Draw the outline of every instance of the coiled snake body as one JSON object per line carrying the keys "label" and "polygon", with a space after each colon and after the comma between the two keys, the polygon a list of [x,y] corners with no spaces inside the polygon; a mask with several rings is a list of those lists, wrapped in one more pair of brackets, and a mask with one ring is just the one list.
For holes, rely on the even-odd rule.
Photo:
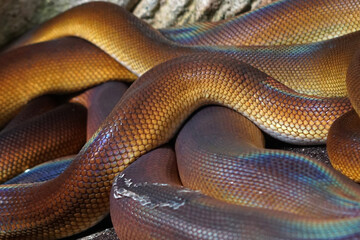
{"label": "coiled snake body", "polygon": [[[275,151],[263,152],[261,142],[255,135],[259,132],[246,122],[218,130],[213,126],[203,129],[195,123],[181,134],[176,144],[178,159],[185,158],[188,146],[181,136],[189,136],[199,128],[210,138],[223,139],[222,131],[241,132],[238,125],[244,125],[249,134],[244,139],[228,134],[232,141],[203,143],[214,147],[197,147],[194,151],[199,157],[198,164],[201,175],[185,169],[187,164],[180,164],[182,182],[196,185],[203,192],[215,187],[225,190],[214,194],[214,198],[224,198],[228,203],[223,204],[179,185],[179,179],[161,175],[146,181],[148,174],[135,174],[132,165],[126,173],[120,173],[138,158],[153,149],[169,141],[180,128],[181,124],[199,107],[211,104],[226,106],[242,114],[267,133],[283,141],[302,144],[315,144],[325,142],[330,127],[334,121],[357,105],[357,93],[358,59],[353,54],[359,47],[360,5],[358,1],[313,0],[309,1],[282,1],[230,21],[207,25],[203,24],[158,32],[122,9],[107,3],[91,3],[77,7],[56,17],[22,38],[0,56],[1,89],[5,92],[0,96],[1,124],[5,124],[28,100],[45,93],[62,93],[80,90],[111,79],[137,80],[132,84],[110,114],[64,172],[55,178],[44,182],[0,186],[0,236],[5,239],[14,238],[50,239],[68,236],[92,226],[104,217],[110,208],[109,195],[115,176],[111,202],[111,209],[128,207],[122,214],[111,211],[118,236],[137,239],[136,232],[150,238],[249,239],[269,238],[278,239],[359,239],[359,189],[356,185],[332,169],[299,155]],[[152,169],[161,168],[163,164],[174,170],[171,150],[166,149],[155,152]],[[217,158],[229,158],[231,164],[224,164],[226,170],[212,186],[208,177],[215,172],[221,172]],[[354,164],[345,162],[340,155],[339,169],[352,169]],[[81,37],[100,48],[103,52],[83,40],[75,39],[52,40],[68,36]],[[233,188],[249,194],[241,194],[231,197],[226,190]],[[220,116],[228,116],[227,126],[238,117],[222,111]],[[120,225],[142,227],[131,233]],[[157,224],[151,225],[149,220],[131,220],[130,216],[136,218],[148,217]],[[233,209],[232,198],[238,198],[241,206]],[[244,184],[240,189],[232,186],[235,181]],[[348,90],[345,83],[346,70],[351,63],[347,79]],[[186,175],[199,176],[194,181],[188,180]],[[157,154],[162,151],[167,158],[163,161]],[[229,181],[224,180],[230,170],[235,172],[229,176]],[[297,189],[285,187],[290,181]],[[203,218],[203,222],[191,226],[199,218]],[[207,153],[220,145],[219,151]],[[201,159],[212,163],[206,167]],[[235,158],[245,158],[239,164]],[[214,117],[219,122],[224,120],[220,117]],[[237,150],[244,150],[243,157]],[[44,49],[52,49],[44,55]],[[198,118],[206,118],[206,112]],[[232,147],[231,142],[240,142]],[[136,165],[143,166],[142,160]]]}

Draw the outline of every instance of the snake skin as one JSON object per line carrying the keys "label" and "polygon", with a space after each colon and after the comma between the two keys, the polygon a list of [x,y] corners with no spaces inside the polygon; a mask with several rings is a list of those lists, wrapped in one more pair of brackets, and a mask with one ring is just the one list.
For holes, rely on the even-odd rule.
{"label": "snake skin", "polygon": [[[94,87],[71,99],[70,102],[80,104],[87,108],[87,140],[91,138],[91,137],[111,111],[124,93],[128,87],[124,83],[118,82],[108,82],[95,87]],[[60,175],[70,164],[74,157],[75,156],[69,156],[65,157],[62,157],[53,161],[46,162],[31,169],[28,169],[23,173],[4,183],[6,184],[42,182],[52,179]],[[54,100],[47,96],[34,100],[10,122],[13,125],[24,117],[29,116],[30,110],[35,110],[35,113],[39,114],[40,112],[44,111],[54,104]],[[46,124],[51,123],[51,119],[48,118],[49,113],[48,113],[38,121],[41,123]],[[78,132],[73,132],[73,136],[82,136],[81,139],[83,139],[83,128],[77,128]],[[35,136],[43,131],[36,130],[38,131],[27,131]],[[35,150],[32,152],[39,154],[36,147],[29,147],[28,149]],[[65,117],[70,123],[75,121],[67,116],[65,114]],[[63,144],[62,147],[66,150],[70,151],[72,149]],[[51,135],[51,138],[56,142],[58,137],[55,135]],[[65,128],[71,130],[76,128],[70,125]],[[66,134],[66,132],[62,132],[62,136],[63,138],[71,134]],[[56,120],[62,122],[67,123],[58,117]],[[34,127],[34,123],[31,122],[27,125]],[[17,127],[17,131],[21,133],[22,129]],[[41,142],[47,143],[50,141],[38,141]],[[83,115],[76,113],[78,117]],[[62,129],[60,125],[56,127]],[[46,145],[51,147],[50,144]],[[83,127],[85,124],[81,124]]]}
{"label": "snake skin", "polygon": [[[283,1],[226,23],[197,25],[199,30],[196,36],[185,30],[167,35],[171,40],[122,9],[106,3],[91,3],[77,7],[51,20],[16,43],[6,52],[0,56],[0,72],[4,79],[0,82],[5,89],[20,89],[16,92],[5,91],[6,98],[1,98],[0,105],[9,106],[2,116],[2,124],[6,123],[22,105],[35,96],[56,91],[76,91],[110,79],[134,79],[140,76],[130,87],[111,113],[64,172],[55,178],[46,182],[0,186],[0,239],[48,239],[65,237],[90,227],[103,218],[109,210],[109,196],[113,179],[140,156],[170,140],[179,129],[182,123],[199,107],[210,104],[223,105],[241,113],[266,132],[284,141],[305,144],[317,144],[325,141],[331,124],[343,114],[351,110],[351,103],[345,96],[344,83],[346,67],[357,47],[360,10],[358,1],[330,1]],[[231,204],[220,205],[217,201],[208,197],[203,201],[207,210],[224,207],[226,215],[220,215],[220,219],[232,218],[244,211],[246,217],[237,222],[229,220],[229,225],[246,226],[250,228],[238,228],[244,238],[298,239],[303,238],[356,238],[359,228],[356,213],[358,190],[355,185],[322,166],[312,166],[315,173],[345,189],[343,193],[337,188],[329,196],[335,199],[334,210],[338,215],[330,215],[327,224],[313,225],[321,220],[279,213],[272,216],[273,210],[266,209],[234,210]],[[53,46],[62,42],[79,40],[60,40],[21,47],[20,46],[66,36],[78,36],[96,45],[115,60],[95,48],[86,59],[84,55],[91,47],[80,47],[90,44],[83,41],[69,44],[72,50],[54,50]],[[310,76],[317,80],[319,96],[307,95],[308,83],[301,81],[303,74],[307,72],[305,60],[314,58],[315,52],[321,56],[310,63]],[[295,157],[300,164],[298,182],[311,162],[295,155],[275,153],[267,158],[279,158]],[[328,95],[326,88],[320,86],[327,73],[334,66],[336,89]],[[207,45],[218,44],[225,45],[229,39],[238,39],[239,43],[228,43],[235,46],[249,44],[242,47],[185,46],[185,39],[190,39],[189,44],[198,44],[199,39],[209,39]],[[299,93],[279,80],[282,75],[284,79],[299,76],[292,85],[301,85]],[[189,210],[202,215],[204,220],[211,219],[209,212],[202,207]],[[64,59],[74,59],[60,68],[55,64],[59,55]],[[29,76],[29,85],[16,83],[19,76]],[[18,57],[26,53],[33,57],[40,57],[39,61],[29,61],[24,57]],[[36,76],[43,77],[44,85],[36,84],[34,88],[28,87],[37,82]],[[259,46],[255,45],[294,44],[287,46]],[[47,46],[51,50],[44,53],[39,51]],[[196,231],[199,238],[208,232]],[[314,180],[309,180],[301,186],[307,187]],[[346,202],[338,208],[336,201]],[[309,9],[316,9],[313,15],[309,14]],[[49,76],[62,76],[58,78],[49,80]],[[86,79],[96,79],[83,85]],[[173,41],[178,35],[180,44]],[[267,165],[269,172],[276,168]],[[156,186],[149,191],[160,190]],[[346,216],[350,219],[337,219]],[[239,38],[233,36],[240,32]],[[265,223],[259,226],[257,222]]]}
{"label": "snake skin", "polygon": [[358,14],[359,8],[359,2],[355,0],[345,1],[330,0],[302,1],[290,1],[282,0],[269,5],[236,18],[218,23],[200,24],[196,24],[192,26],[160,30],[161,33],[173,41],[188,45],[217,45],[240,46],[288,45],[299,44],[306,44],[330,39],[359,30],[358,22],[360,18]]}
{"label": "snake skin", "polygon": [[5,184],[20,184],[27,183],[42,182],[53,179],[54,178],[58,176],[65,171],[65,170],[71,163],[75,155],[71,155],[71,156],[62,157],[57,159],[40,164],[34,167],[35,168],[28,169],[24,172],[4,183]]}
{"label": "snake skin", "polygon": [[[272,46],[264,47],[259,46],[253,52],[257,39],[265,39],[258,44],[265,45],[270,36],[274,36],[272,29],[265,29],[271,23],[271,27],[280,28],[292,35],[296,44],[302,43],[302,39],[309,39],[306,41],[319,41],[328,39],[333,37],[334,33],[339,37],[359,30],[359,20],[355,18],[360,15],[357,1],[348,1],[340,4],[339,1],[321,1],[317,0],[299,4],[298,1],[281,1],[274,6],[270,6],[241,17],[237,21],[242,21],[250,16],[272,15],[274,9],[286,9],[282,12],[295,12],[303,18],[287,14],[283,21],[289,22],[295,19],[294,25],[304,27],[298,27],[290,31],[288,27],[281,22],[272,21],[272,18],[261,18],[260,24],[265,28],[261,33],[267,36],[259,37],[247,44],[252,48],[243,47],[235,49],[231,48],[227,51],[237,51],[239,60],[251,63],[261,60],[261,64],[253,65],[285,84],[295,78],[294,82],[288,86],[306,93],[327,96],[345,96],[344,71],[338,73],[341,68],[346,70],[352,54],[358,47],[358,40],[346,40],[336,47],[330,42],[328,46],[323,46],[316,44],[307,44],[301,47],[287,47],[283,46],[278,49]],[[165,38],[161,34],[126,11],[109,4],[94,3],[80,6],[65,13],[44,24],[41,28],[25,37],[12,47],[67,36],[77,36],[85,39],[93,43],[102,49],[135,74],[139,76],[159,63],[181,55],[193,53],[195,49],[176,44]],[[202,28],[199,34],[201,38],[207,39],[206,32],[221,40],[223,46],[228,39],[233,39],[234,33],[241,33],[242,39],[251,39],[258,34],[257,28],[246,29],[242,32],[237,23],[223,28],[231,33],[220,35],[215,27]],[[307,19],[309,15],[306,11],[308,3],[310,7],[325,6],[323,10],[319,9],[320,16],[313,25],[307,23]],[[253,26],[254,22],[246,21],[240,26]],[[278,54],[286,55],[277,62],[273,60],[279,58]],[[118,32],[130,33],[119,38]],[[346,11],[346,17],[337,13]],[[311,58],[318,55],[320,61]],[[279,62],[285,66],[279,70]],[[305,37],[314,32],[314,37]],[[139,39],[135,42],[130,40],[129,38]],[[342,80],[335,77],[342,76]],[[179,40],[181,44],[187,43]],[[315,34],[318,30],[322,33]],[[330,15],[331,21],[327,21]],[[201,47],[199,51],[205,51]],[[214,51],[212,46],[209,50]],[[318,19],[327,20],[323,22]],[[309,67],[315,69],[310,71]],[[102,9],[101,13],[98,9]]]}
{"label": "snake skin", "polygon": [[28,102],[24,107],[20,109],[19,113],[17,113],[15,117],[11,119],[11,120],[2,130],[2,131],[7,130],[13,128],[34,117],[45,113],[53,109],[58,106],[59,106],[60,103],[53,97],[48,95],[43,95]]}
{"label": "snake skin", "polygon": [[[163,62],[171,58],[178,56],[203,52],[203,48],[197,49],[177,45],[165,39],[157,32],[125,11],[110,4],[94,3],[78,7],[59,16],[46,24],[32,35],[31,41],[40,41],[54,38],[76,33],[77,35],[92,41],[136,74],[140,75],[160,62]],[[224,54],[248,63],[270,75],[274,72],[280,72],[280,74],[274,74],[276,79],[294,79],[294,76],[306,76],[306,79],[298,79],[291,85],[299,85],[303,82],[316,82],[318,86],[327,84],[319,84],[329,79],[323,73],[327,69],[335,69],[336,74],[330,73],[338,84],[342,97],[344,93],[344,82],[346,71],[345,65],[338,63],[341,58],[346,63],[350,62],[351,56],[358,44],[356,39],[358,34],[354,34],[343,38],[328,42],[320,43],[315,46],[290,46],[290,49],[280,50],[275,47],[268,47],[260,49],[248,47],[236,51],[229,49],[222,50],[217,48],[210,50]],[[293,123],[297,129],[294,133],[280,128],[279,124],[276,128],[262,128],[267,132],[285,141],[290,141],[297,143],[311,142],[316,143],[324,142],[330,123],[323,128],[321,134],[313,131],[310,135],[308,127],[302,124],[313,123],[313,119],[307,117],[298,121],[299,125]],[[124,44],[127,40],[123,38],[117,38],[117,32],[128,32],[128,35],[141,40],[130,44]],[[310,50],[317,51],[325,49],[332,49],[336,54],[329,54],[333,51],[322,51],[327,57],[309,62],[315,53]],[[344,99],[340,105],[337,114],[341,114],[345,108],[349,110],[351,104]],[[84,22],[92,27],[86,28],[82,26],[77,28],[71,23],[79,21]],[[95,36],[116,36],[114,39],[91,39]],[[313,67],[313,71],[305,67],[304,62]],[[344,46],[349,46],[350,51],[343,51]],[[288,53],[281,57],[276,53]],[[279,70],[280,63],[286,67]],[[101,7],[105,13],[97,11]],[[300,129],[305,129],[304,133],[299,133]],[[90,21],[84,21],[85,15]],[[329,57],[333,55],[340,57],[338,58]],[[96,29],[94,25],[102,25]],[[328,86],[333,86],[331,80]],[[125,22],[124,18],[131,19]],[[329,95],[337,95],[333,92]],[[148,45],[154,46],[149,49]],[[277,131],[282,131],[281,135]],[[294,57],[293,52],[297,53]],[[292,69],[287,71],[283,69]]]}
{"label": "snake skin", "polygon": [[125,83],[119,82],[111,82],[111,81],[92,88],[77,96],[70,100],[70,102],[78,103],[82,105],[87,108],[88,112],[87,131],[87,140],[89,140],[99,127],[104,120],[109,114],[122,96],[126,91],[128,87]]}
{"label": "snake skin", "polygon": [[[157,149],[141,157],[115,179],[110,197],[111,205],[111,216],[117,233],[120,239],[349,239],[359,236],[359,224],[360,190],[357,185],[335,171],[316,161],[302,156],[286,152],[262,149],[263,141],[260,131],[250,122],[242,116],[231,110],[219,107],[207,107],[194,115],[181,130],[176,141],[176,159],[182,185],[173,177],[177,174],[175,156],[169,149]],[[154,177],[153,172],[159,173],[160,176]],[[137,169],[147,169],[142,172]]]}
{"label": "snake skin", "polygon": [[86,127],[86,109],[76,104],[69,103],[26,121],[14,128],[6,129],[0,133],[0,182],[6,181],[29,168],[46,161],[67,155],[76,154],[84,144],[86,140],[86,136],[83,131]]}
{"label": "snake skin", "polygon": [[328,138],[327,145],[327,150],[332,166],[347,176],[355,181],[360,182],[359,167],[359,151],[355,150],[360,148],[360,120],[354,109],[344,115],[337,119],[331,127]]}
{"label": "snake skin", "polygon": [[79,91],[103,82],[110,79],[135,79],[135,76],[101,51],[85,41],[80,39],[68,38],[53,41],[28,47],[15,49],[14,51],[6,52],[0,55],[0,74],[1,78],[0,85],[2,92],[0,99],[1,112],[0,127],[7,123],[21,107],[30,100],[43,94],[57,93],[58,94]]}
{"label": "snake skin", "polygon": [[352,60],[349,65],[346,80],[347,90],[354,110],[344,115],[335,121],[331,128],[327,143],[327,149],[330,159],[331,164],[338,170],[345,175],[357,182],[360,182],[359,160],[360,131],[359,106],[360,101],[359,98],[359,83],[358,85],[360,70],[360,53],[358,50],[354,55]]}

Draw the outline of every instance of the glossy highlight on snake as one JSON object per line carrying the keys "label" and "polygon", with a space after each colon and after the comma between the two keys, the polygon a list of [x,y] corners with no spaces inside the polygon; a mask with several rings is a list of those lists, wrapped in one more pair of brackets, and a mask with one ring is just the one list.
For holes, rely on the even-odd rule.
{"label": "glossy highlight on snake", "polygon": [[[247,14],[223,22],[156,30],[123,9],[110,3],[96,2],[81,5],[63,13],[26,34],[0,54],[0,125],[5,126],[0,135],[0,162],[2,182],[11,180],[0,187],[0,239],[56,239],[69,236],[85,230],[97,223],[110,211],[115,230],[120,239],[358,239],[360,235],[360,188],[351,179],[359,181],[356,141],[359,137],[343,134],[342,125],[354,130],[358,127],[359,71],[360,5],[359,1],[321,0],[301,1],[283,0]],[[44,131],[29,121],[52,122],[50,116],[66,107],[88,114],[87,131],[78,142],[84,146],[59,155],[78,154],[68,159],[55,160],[10,180],[14,176],[40,162],[62,157],[45,155],[25,165],[17,152],[36,155],[38,147],[52,153],[45,140],[29,140],[34,146],[21,145],[16,137],[32,130],[31,137],[44,135]],[[282,141],[304,145],[326,143],[334,169],[302,155],[282,151],[265,149],[262,131]],[[70,99],[66,104],[58,107],[41,103],[41,110],[26,110],[44,94],[62,94],[82,91],[98,86]],[[44,170],[50,174],[39,180],[36,172]],[[28,121],[20,120],[29,112],[34,112]],[[133,83],[128,87],[112,80]],[[166,144],[173,139],[176,151]],[[62,164],[65,171],[56,171],[56,167]],[[221,105],[217,107],[199,109],[208,105]]]}

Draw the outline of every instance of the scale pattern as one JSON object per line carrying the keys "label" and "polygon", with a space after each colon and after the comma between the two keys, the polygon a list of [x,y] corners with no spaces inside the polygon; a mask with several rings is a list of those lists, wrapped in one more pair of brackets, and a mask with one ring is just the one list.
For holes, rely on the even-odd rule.
{"label": "scale pattern", "polygon": [[73,156],[64,157],[51,161],[46,162],[42,164],[40,164],[33,168],[29,169],[21,174],[5,182],[4,184],[18,184],[39,182],[43,182],[54,178],[60,175],[69,166],[72,161],[75,155],[71,155]]}
{"label": "scale pattern", "polygon": [[70,100],[70,102],[78,103],[82,105],[87,108],[88,112],[87,131],[87,140],[89,140],[99,127],[104,120],[109,114],[122,96],[126,91],[128,87],[125,83],[119,82],[111,82],[111,81],[92,88],[77,96]]}
{"label": "scale pattern", "polygon": [[79,105],[70,103],[59,107],[22,123],[15,128],[5,129],[0,134],[0,182],[4,182],[30,168],[38,164],[63,156],[77,153],[85,143],[86,139],[84,132],[86,125],[86,109]]}
{"label": "scale pattern", "polygon": [[0,100],[1,111],[0,122],[0,126],[2,126],[11,119],[22,106],[35,97],[45,94],[50,94],[55,93],[60,94],[78,91],[103,82],[110,79],[135,79],[135,76],[101,51],[85,41],[78,39],[67,38],[28,47],[15,49],[0,55],[0,77],[1,75],[0,87],[2,90]]}
{"label": "scale pattern", "polygon": [[192,26],[161,30],[162,34],[173,41],[191,45],[217,45],[240,46],[287,45],[312,43],[334,38],[345,34],[359,30],[358,22],[360,18],[358,13],[359,9],[359,4],[358,0],[340,1],[329,0],[293,1],[282,0],[246,14],[239,18],[235,18],[229,21],[223,21],[218,23],[206,24],[196,24]]}
{"label": "scale pattern", "polygon": [[[181,131],[177,139],[176,162],[174,152],[166,148],[159,148],[141,157],[114,180],[112,191],[110,195],[111,207],[111,217],[118,235],[120,239],[294,239],[357,239],[359,234],[359,187],[335,171],[317,162],[302,156],[279,151],[261,150],[254,147],[260,143],[253,134],[250,139],[242,138],[234,134],[247,128],[256,133],[257,129],[244,118],[228,109],[213,108],[202,110],[194,115]],[[195,182],[190,184],[200,190],[195,191],[183,182],[183,175],[181,181],[186,187],[182,186],[177,176],[177,164],[181,173],[185,165],[192,161],[195,167],[201,165],[205,173],[194,177]],[[230,144],[242,147],[254,146],[245,153],[240,153],[239,159],[234,153],[239,150],[227,145],[228,141],[222,142],[212,138],[208,141],[198,140],[201,133],[212,137],[216,134],[230,135],[230,138],[238,140]],[[232,192],[239,197],[237,205],[229,204],[235,200],[228,196],[225,191]],[[203,194],[213,187],[215,193],[223,192],[214,198]],[[222,132],[227,125],[220,126],[219,122],[230,124],[235,132]],[[177,148],[188,148],[194,154],[185,162],[181,162],[191,155]],[[236,184],[231,181],[241,182],[242,191],[237,191]],[[205,124],[203,120],[207,120],[207,126],[194,130],[194,125],[201,126]],[[205,151],[215,146],[216,153]],[[221,171],[215,162],[222,163]],[[210,179],[210,185],[201,184]],[[228,148],[233,150],[229,155]],[[226,203],[218,199],[226,199]],[[147,169],[142,172],[137,169]],[[215,174],[207,175],[210,171]],[[317,189],[316,194],[311,191]],[[223,153],[221,146],[225,147]]]}
{"label": "scale pattern", "polygon": [[[46,233],[51,237],[62,237],[94,224],[105,215],[109,207],[108,197],[113,178],[137,158],[146,152],[168,141],[178,129],[180,125],[195,109],[205,104],[215,103],[230,107],[251,117],[259,112],[263,112],[269,115],[268,119],[280,118],[279,121],[284,121],[274,106],[286,109],[292,109],[305,116],[310,113],[310,109],[295,109],[300,98],[294,92],[277,91],[271,92],[270,86],[274,81],[270,77],[254,68],[230,58],[208,54],[182,57],[155,67],[134,82],[101,127],[84,147],[65,172],[55,179],[50,181],[38,184],[3,187],[0,192],[1,205],[0,220],[3,224],[1,228],[6,232],[13,228],[12,223],[22,222],[15,230],[6,235],[10,237],[31,237],[36,238]],[[311,98],[305,98],[306,105],[310,106],[315,103],[316,108],[326,124],[336,117],[325,108],[331,107],[342,109],[342,99],[333,99],[326,102]],[[255,103],[258,98],[267,99],[273,103],[268,109],[264,108],[257,110],[259,105]],[[33,201],[36,194],[36,206],[27,206],[26,210],[19,212],[27,201]],[[11,222],[7,217],[11,213]],[[245,103],[255,102],[250,106]],[[41,209],[37,206],[48,206]],[[11,203],[7,200],[11,195]],[[48,215],[46,219],[40,217]],[[269,121],[271,125],[275,121]]]}
{"label": "scale pattern", "polygon": [[[110,79],[124,79],[133,80],[139,76],[103,123],[64,172],[56,178],[46,182],[0,186],[0,237],[6,239],[33,238],[61,238],[83,230],[93,225],[104,217],[109,209],[109,195],[114,178],[140,156],[170,140],[179,129],[182,123],[199,107],[210,104],[216,104],[226,106],[242,114],[267,133],[284,141],[305,144],[317,144],[325,141],[330,127],[337,118],[352,109],[344,91],[345,68],[357,46],[357,32],[360,27],[358,19],[360,6],[358,1],[313,0],[309,1],[288,0],[280,2],[253,15],[246,15],[229,24],[215,25],[199,38],[208,39],[220,37],[224,43],[237,31],[246,39],[254,35],[257,28],[241,28],[250,19],[255,22],[261,16],[262,35],[255,35],[260,42],[269,36],[268,45],[275,44],[273,40],[278,38],[280,43],[288,44],[284,39],[296,39],[289,42],[301,45],[279,46],[243,46],[237,50],[233,47],[186,46],[175,43],[122,9],[106,3],[91,3],[77,7],[53,19],[23,38],[11,47],[19,47],[0,55],[0,75],[5,76],[1,83],[5,88],[18,89],[15,80],[22,76],[30,76],[27,84],[17,92],[6,91],[8,104],[1,97],[0,106],[10,106],[2,119],[2,125],[8,121],[23,104],[33,97],[50,92],[76,91]],[[330,194],[344,204],[340,208],[342,214],[348,216],[350,207],[355,217],[339,221],[332,218],[325,224],[313,225],[319,221],[280,213],[275,217],[263,215],[269,210],[250,210],[240,222],[229,220],[229,225],[250,226],[249,229],[237,227],[245,237],[250,232],[260,239],[267,235],[274,239],[305,238],[327,238],[355,238],[359,228],[357,218],[357,191],[354,185],[320,166],[316,165],[312,170],[298,169],[306,172],[321,173],[324,178],[345,188],[346,197],[337,195],[336,190]],[[282,72],[279,76],[300,76],[307,71],[304,60],[311,58],[313,52],[324,53],[324,57],[319,57],[320,65],[313,65],[315,80],[329,68],[335,67],[334,72],[340,76],[334,91],[327,95],[320,85],[315,92],[320,92],[320,96],[309,95],[306,89],[307,83],[299,82],[301,93],[295,91],[277,80],[273,75],[280,62],[272,63],[270,55],[281,56],[280,63],[290,66],[292,70]],[[21,46],[68,36],[81,37],[97,46],[105,52],[93,48],[89,56],[84,59],[84,53],[92,47],[76,48],[71,51],[53,51],[53,46],[68,41],[79,41],[72,39],[58,40],[30,46]],[[223,208],[227,215],[232,216],[233,206],[229,204],[221,205],[215,200],[205,196],[202,208],[189,208],[194,212],[201,215],[206,222],[209,218],[216,221],[205,209]],[[293,157],[300,163],[311,165],[309,161],[297,155],[274,152],[265,156],[271,159]],[[40,57],[39,49],[45,46],[51,49],[37,61],[32,62],[23,57],[23,53],[30,53],[30,57]],[[59,55],[64,59],[74,59],[60,69],[50,63],[56,62]],[[36,76],[44,76],[44,87],[36,80]],[[86,46],[90,44],[83,41],[68,45]],[[49,81],[49,73],[62,77]],[[256,229],[256,224],[263,218],[265,224]],[[309,14],[308,9],[316,9],[314,17]],[[279,13],[279,20],[268,16]],[[346,42],[351,50],[344,51]],[[12,96],[17,96],[21,100],[13,101]],[[156,185],[150,191],[160,190]],[[311,44],[306,42],[327,40]],[[302,234],[303,228],[310,232]],[[199,200],[195,195],[194,204]],[[293,14],[283,14],[289,10]],[[102,70],[108,74],[104,78]],[[258,163],[264,162],[260,156]],[[201,230],[197,235],[204,236]],[[294,27],[290,20],[296,21]],[[51,66],[46,70],[44,64]],[[256,41],[248,40],[255,45]],[[96,79],[89,82],[85,79]],[[225,215],[218,217],[224,219]]]}

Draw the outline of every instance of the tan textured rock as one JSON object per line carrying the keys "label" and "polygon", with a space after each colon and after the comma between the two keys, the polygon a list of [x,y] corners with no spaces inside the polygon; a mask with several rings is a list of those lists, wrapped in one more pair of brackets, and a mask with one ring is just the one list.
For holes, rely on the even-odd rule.
{"label": "tan textured rock", "polygon": [[280,0],[254,0],[251,6],[251,8],[252,10],[263,7],[269,4]]}
{"label": "tan textured rock", "polygon": [[165,1],[160,1],[160,5],[159,10],[155,13],[152,25],[156,28],[163,28],[171,26],[177,25],[179,21],[184,14],[188,9],[189,4],[193,1],[187,0],[169,0]]}
{"label": "tan textured rock", "polygon": [[[278,0],[105,0],[114,3],[133,11],[135,15],[157,28],[161,28],[199,21],[216,21],[234,16],[246,11],[256,8]],[[73,7],[93,0],[5,0],[0,0],[0,46],[17,36],[52,17]]]}
{"label": "tan textured rock", "polygon": [[227,19],[227,18],[235,16],[248,10],[250,10],[251,6],[251,1],[249,0],[230,0],[226,1],[223,1],[219,8],[216,12],[211,20],[213,21],[217,21],[223,19]]}
{"label": "tan textured rock", "polygon": [[152,24],[154,15],[158,10],[160,6],[160,0],[143,0],[139,2],[139,3],[135,8],[133,11],[134,14],[140,18],[146,20],[151,24]]}
{"label": "tan textured rock", "polygon": [[39,0],[31,0],[21,3],[17,0],[12,1],[8,0],[0,0],[0,45],[4,44],[7,41],[32,26],[30,18],[31,19],[34,13],[39,6]]}
{"label": "tan textured rock", "polygon": [[[2,45],[11,39],[19,35],[33,27],[41,23],[70,8],[84,3],[94,1],[92,0],[25,0],[0,0],[0,46]],[[140,0],[106,0],[108,1],[123,6],[129,10],[133,8]]]}

